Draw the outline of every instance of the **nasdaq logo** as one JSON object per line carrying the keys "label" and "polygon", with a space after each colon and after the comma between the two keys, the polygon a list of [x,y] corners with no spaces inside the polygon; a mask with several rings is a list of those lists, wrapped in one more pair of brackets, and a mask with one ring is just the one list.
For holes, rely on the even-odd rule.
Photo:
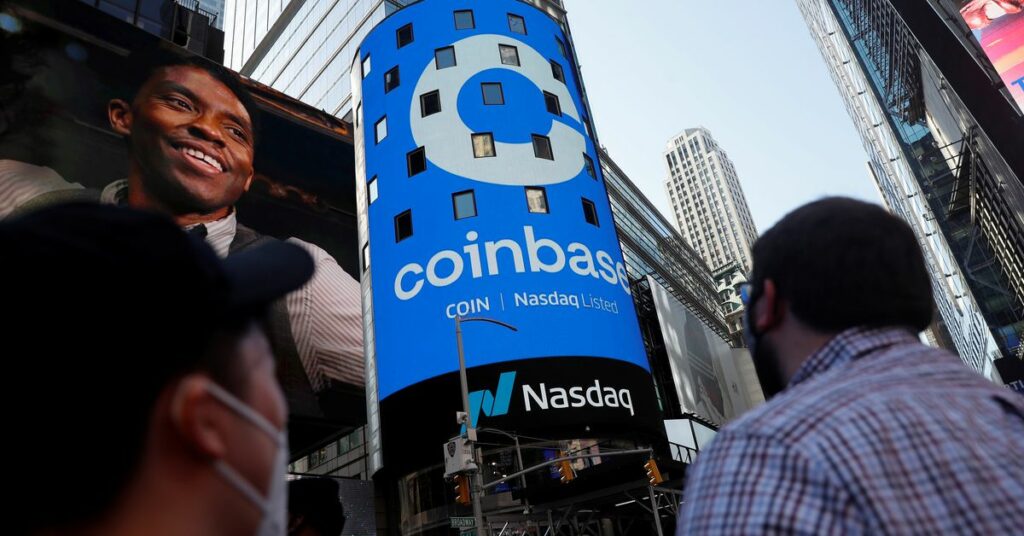
{"label": "nasdaq logo", "polygon": [[[526,412],[556,409],[567,409],[588,407],[597,408],[621,408],[628,411],[631,417],[635,415],[631,390],[623,388],[602,387],[600,380],[595,379],[593,384],[570,386],[548,386],[545,382],[538,385],[522,385],[523,400]],[[469,406],[471,422],[475,428],[481,415],[490,417],[506,415],[509,409],[515,382],[516,372],[505,372],[500,375],[496,392],[481,390],[469,393]],[[462,430],[463,435],[466,428],[464,424]]]}
{"label": "nasdaq logo", "polygon": [[[472,425],[476,428],[481,411],[486,417],[507,415],[513,390],[516,372],[512,372],[505,372],[500,375],[496,393],[492,393],[489,389],[470,392],[468,396],[470,417]],[[461,431],[465,433],[465,424]]]}

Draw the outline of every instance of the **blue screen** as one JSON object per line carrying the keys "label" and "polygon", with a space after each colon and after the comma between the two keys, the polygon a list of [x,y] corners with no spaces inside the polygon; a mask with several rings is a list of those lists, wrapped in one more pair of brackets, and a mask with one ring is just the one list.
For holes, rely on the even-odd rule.
{"label": "blue screen", "polygon": [[[458,369],[454,315],[483,316],[507,322],[519,330],[515,332],[487,323],[463,324],[467,367],[532,358],[575,356],[610,358],[648,368],[600,166],[598,162],[572,60],[562,53],[567,41],[556,21],[533,7],[519,1],[465,2],[430,0],[401,10],[379,24],[363,42],[356,65],[370,64],[370,72],[352,75],[361,86],[360,110],[367,180],[377,179],[377,196],[368,207],[369,248],[378,384],[381,399],[406,387]],[[473,9],[475,28],[455,30],[454,10]],[[411,176],[409,153],[422,146],[427,169]],[[437,68],[435,51],[454,46],[455,65]],[[399,48],[395,30],[412,22],[414,41]],[[421,96],[438,91],[440,111],[426,115]],[[510,32],[509,13],[525,18],[527,35]],[[384,75],[397,66],[400,83],[385,93]],[[515,47],[517,62],[501,63],[501,47]],[[386,117],[387,136],[378,141],[374,126]]]}

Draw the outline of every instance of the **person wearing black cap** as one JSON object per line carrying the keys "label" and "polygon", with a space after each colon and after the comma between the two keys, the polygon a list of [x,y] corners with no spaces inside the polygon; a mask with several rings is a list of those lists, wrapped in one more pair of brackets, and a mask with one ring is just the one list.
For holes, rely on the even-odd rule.
{"label": "person wearing black cap", "polygon": [[13,492],[8,504],[14,534],[220,534],[227,535],[284,534],[286,527],[286,404],[276,378],[274,358],[261,324],[269,304],[306,283],[315,271],[312,259],[300,246],[275,241],[221,260],[207,244],[156,213],[96,204],[66,204],[0,223],[0,247],[5,255],[0,267],[0,294],[8,311],[2,328],[7,378],[30,389],[4,389],[7,436],[13,479],[5,482]]}

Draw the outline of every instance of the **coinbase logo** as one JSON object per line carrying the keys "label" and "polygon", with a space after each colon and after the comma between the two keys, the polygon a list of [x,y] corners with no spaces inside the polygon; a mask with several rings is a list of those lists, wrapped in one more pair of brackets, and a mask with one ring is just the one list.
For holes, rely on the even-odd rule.
{"label": "coinbase logo", "polygon": [[[586,140],[580,129],[582,125],[579,112],[565,84],[553,78],[551,63],[532,47],[514,38],[493,34],[482,34],[462,39],[454,44],[457,60],[456,66],[437,69],[434,61],[429,62],[419,78],[412,95],[421,95],[433,91],[439,91],[441,101],[440,112],[423,117],[418,106],[410,106],[410,127],[416,145],[429,147],[429,158],[432,163],[448,172],[471,180],[502,185],[547,185],[565,182],[578,176],[583,169]],[[536,132],[549,136],[555,158],[551,160],[535,157],[529,132],[506,136],[495,131],[495,158],[475,158],[467,145],[452,140],[470,140],[473,131],[460,113],[459,96],[463,89],[479,92],[479,88],[468,82],[495,70],[522,76],[536,87],[538,96],[545,92],[557,96],[561,107],[561,115],[545,114],[543,98],[536,99],[538,110],[524,111],[524,116],[545,118],[550,123],[548,132]],[[499,45],[517,47],[520,66],[506,65],[495,62]]]}

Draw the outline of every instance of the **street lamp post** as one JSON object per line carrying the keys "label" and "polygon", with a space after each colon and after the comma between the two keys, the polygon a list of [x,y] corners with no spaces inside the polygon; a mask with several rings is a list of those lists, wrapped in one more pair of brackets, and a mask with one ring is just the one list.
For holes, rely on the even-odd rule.
{"label": "street lamp post", "polygon": [[473,457],[477,469],[473,472],[472,501],[475,524],[477,528],[478,534],[484,534],[482,507],[483,484],[481,471],[482,459],[478,459],[475,443],[476,439],[476,428],[470,413],[468,398],[468,384],[463,345],[461,323],[466,322],[485,322],[499,325],[513,331],[519,331],[514,326],[497,320],[483,317],[471,317],[455,316],[455,327],[459,361],[462,403],[466,422],[467,442]]}

